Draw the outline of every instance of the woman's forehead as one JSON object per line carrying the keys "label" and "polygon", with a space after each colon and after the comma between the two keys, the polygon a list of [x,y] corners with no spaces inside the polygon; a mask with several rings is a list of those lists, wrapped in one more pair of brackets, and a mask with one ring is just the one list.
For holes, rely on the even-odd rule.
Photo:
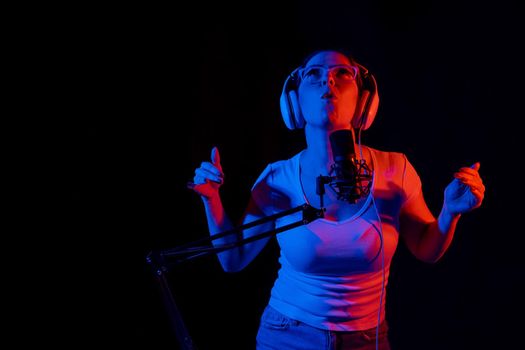
{"label": "woman's forehead", "polygon": [[306,66],[315,65],[329,65],[344,64],[350,64],[349,60],[344,54],[334,51],[323,51],[316,54],[307,61]]}

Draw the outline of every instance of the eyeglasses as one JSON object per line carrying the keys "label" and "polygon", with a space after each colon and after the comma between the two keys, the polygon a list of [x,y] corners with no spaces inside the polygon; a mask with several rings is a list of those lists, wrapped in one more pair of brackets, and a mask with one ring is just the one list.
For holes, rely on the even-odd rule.
{"label": "eyeglasses", "polygon": [[306,82],[312,85],[319,84],[323,81],[324,77],[330,74],[333,78],[339,82],[350,82],[356,79],[358,72],[358,68],[354,66],[346,65],[335,65],[330,67],[319,65],[312,65],[307,67],[301,68],[298,73],[302,81]]}

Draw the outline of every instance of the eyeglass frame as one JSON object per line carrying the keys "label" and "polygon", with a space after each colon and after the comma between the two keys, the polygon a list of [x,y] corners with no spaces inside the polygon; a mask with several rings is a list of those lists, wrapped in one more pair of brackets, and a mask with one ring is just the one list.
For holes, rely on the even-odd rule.
{"label": "eyeglass frame", "polygon": [[[344,82],[349,82],[357,80],[359,72],[359,67],[347,64],[339,64],[330,66],[320,65],[312,65],[298,68],[296,73],[297,78],[299,78],[300,82],[304,81],[311,85],[317,85],[321,83],[323,78],[327,74],[332,75],[334,70],[344,68],[354,72],[351,79],[345,80],[341,80]],[[313,82],[309,81],[309,78],[304,76],[306,72],[310,70],[315,68],[323,70],[321,76],[317,81]],[[335,76],[334,79],[341,81],[337,76]]]}

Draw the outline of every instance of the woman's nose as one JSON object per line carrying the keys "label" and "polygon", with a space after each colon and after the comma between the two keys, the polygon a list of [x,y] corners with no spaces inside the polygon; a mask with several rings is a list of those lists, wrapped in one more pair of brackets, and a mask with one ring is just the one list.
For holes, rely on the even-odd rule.
{"label": "woman's nose", "polygon": [[328,85],[333,86],[335,83],[335,81],[331,72],[329,72],[323,77],[322,82],[323,85]]}

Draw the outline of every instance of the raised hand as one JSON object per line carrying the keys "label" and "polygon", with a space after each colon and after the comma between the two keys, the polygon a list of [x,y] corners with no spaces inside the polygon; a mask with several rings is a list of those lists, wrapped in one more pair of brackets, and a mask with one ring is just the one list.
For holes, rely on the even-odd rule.
{"label": "raised hand", "polygon": [[217,195],[220,187],[223,183],[224,176],[220,162],[220,155],[217,147],[213,147],[211,153],[211,162],[203,161],[200,167],[195,170],[195,174],[193,179],[193,183],[189,183],[188,187],[203,197],[209,199]]}
{"label": "raised hand", "polygon": [[484,197],[485,187],[479,173],[480,163],[478,161],[470,167],[462,167],[454,175],[454,179],[445,189],[445,208],[452,214],[461,214],[467,212],[480,206]]}

